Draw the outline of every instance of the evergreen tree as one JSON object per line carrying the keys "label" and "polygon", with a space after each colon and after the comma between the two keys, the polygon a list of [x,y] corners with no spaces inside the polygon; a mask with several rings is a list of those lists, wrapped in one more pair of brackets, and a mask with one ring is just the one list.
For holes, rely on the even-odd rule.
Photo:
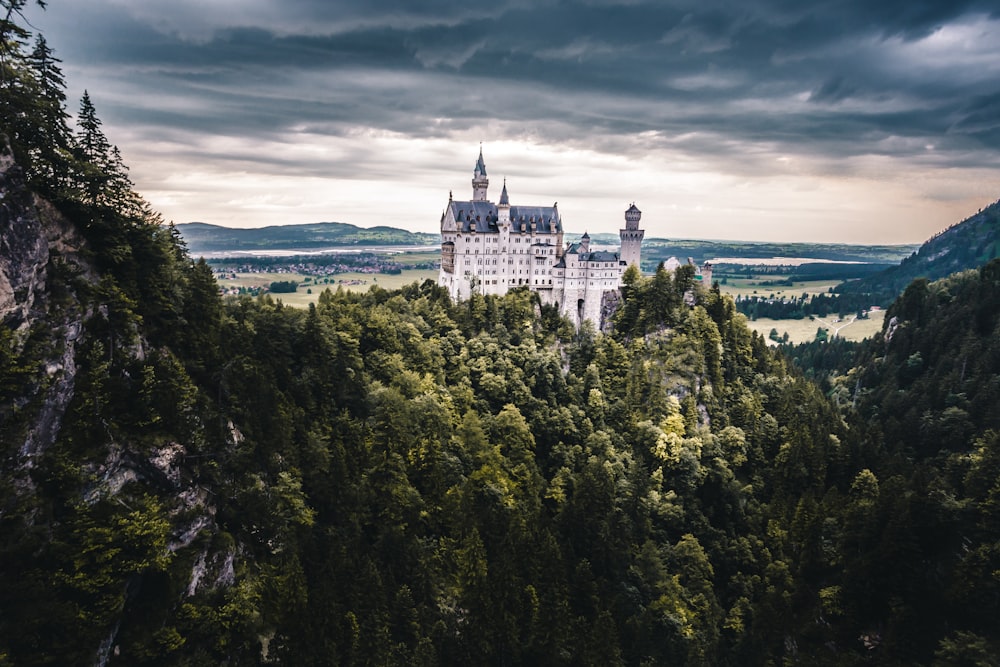
{"label": "evergreen tree", "polygon": [[27,174],[32,185],[56,198],[64,197],[70,180],[72,168],[72,137],[66,121],[70,117],[65,108],[65,81],[58,60],[42,35],[38,35],[32,52],[27,60],[33,74],[36,87],[36,120],[32,125],[33,135],[25,138],[28,144],[29,159]]}

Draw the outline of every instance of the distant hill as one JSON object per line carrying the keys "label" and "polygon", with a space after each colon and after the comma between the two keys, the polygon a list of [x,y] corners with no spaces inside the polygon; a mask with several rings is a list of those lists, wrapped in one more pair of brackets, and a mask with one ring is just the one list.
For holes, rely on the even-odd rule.
{"label": "distant hill", "polygon": [[198,222],[175,225],[192,253],[237,250],[285,250],[343,246],[390,245],[431,245],[439,242],[439,234],[416,233],[401,229],[384,226],[361,228],[348,223],[326,222],[307,224],[277,225],[252,229],[233,228]]}
{"label": "distant hill", "polygon": [[835,289],[840,294],[870,295],[873,303],[889,304],[916,278],[939,279],[960,271],[979,267],[1000,255],[1000,200],[960,223],[956,224],[928,240],[915,252],[896,266],[862,279],[843,283]]}

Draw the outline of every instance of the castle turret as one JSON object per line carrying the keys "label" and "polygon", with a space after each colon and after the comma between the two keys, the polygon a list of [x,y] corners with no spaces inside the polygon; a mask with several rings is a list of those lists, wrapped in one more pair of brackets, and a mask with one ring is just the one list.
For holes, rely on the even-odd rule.
{"label": "castle turret", "polygon": [[472,180],[473,192],[473,201],[487,201],[487,191],[489,182],[487,176],[485,165],[482,152],[482,148],[480,148],[480,153],[474,171],[474,175]]}
{"label": "castle turret", "polygon": [[516,277],[514,273],[515,269],[507,260],[509,258],[511,226],[509,197],[506,186],[505,178],[499,202],[496,208],[497,212],[497,218],[498,246],[501,257],[497,271],[501,285],[509,285],[511,277]]}
{"label": "castle turret", "polygon": [[621,248],[620,257],[626,266],[634,264],[641,269],[641,244],[644,237],[644,231],[638,227],[641,217],[641,212],[633,202],[625,213],[626,228],[620,230]]}
{"label": "castle turret", "polygon": [[713,268],[711,262],[705,262],[702,266],[700,273],[703,285],[707,287],[711,287],[712,285]]}
{"label": "castle turret", "polygon": [[580,249],[581,253],[589,252],[590,238],[589,233],[585,232],[580,241]]}

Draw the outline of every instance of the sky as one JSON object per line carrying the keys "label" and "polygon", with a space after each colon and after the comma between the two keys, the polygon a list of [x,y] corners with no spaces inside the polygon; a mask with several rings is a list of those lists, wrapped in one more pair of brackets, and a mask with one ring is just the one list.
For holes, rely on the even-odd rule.
{"label": "sky", "polygon": [[110,140],[120,148],[138,190],[167,220],[244,227],[328,221],[436,232],[449,196],[470,200],[472,171],[481,146],[495,202],[505,179],[513,205],[558,205],[567,232],[616,233],[632,201],[641,209],[647,237],[860,243],[919,243],[1000,198],[1000,8],[994,0],[492,0],[55,0],[48,0],[46,11],[30,6],[26,17],[62,59],[71,113],[87,89]]}

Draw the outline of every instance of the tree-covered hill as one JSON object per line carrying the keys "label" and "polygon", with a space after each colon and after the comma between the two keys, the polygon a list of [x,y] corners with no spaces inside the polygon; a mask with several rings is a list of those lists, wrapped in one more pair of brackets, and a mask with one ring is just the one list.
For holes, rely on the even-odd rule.
{"label": "tree-covered hill", "polygon": [[835,289],[839,294],[847,296],[866,296],[869,303],[888,305],[914,280],[920,278],[936,280],[963,270],[974,269],[995,258],[1000,257],[1000,200],[965,220],[950,227],[927,241],[915,252],[896,266],[869,277],[843,283]]}
{"label": "tree-covered hill", "polygon": [[[850,374],[833,380],[835,403],[748,329],[731,300],[695,281],[692,268],[626,276],[610,333],[575,329],[526,290],[454,303],[432,281],[395,291],[325,292],[310,310],[289,308],[270,298],[221,300],[211,272],[133,191],[117,149],[105,138],[91,97],[83,98],[74,128],[68,125],[56,59],[41,40],[29,51],[26,32],[11,19],[0,25],[4,48],[0,128],[9,140],[0,167],[0,665],[538,665],[989,665],[998,651],[997,526],[998,264],[939,283],[915,282],[888,314],[889,329],[866,347]],[[0,0],[11,18],[24,3]]]}
{"label": "tree-covered hill", "polygon": [[308,224],[278,225],[252,229],[231,228],[204,223],[193,222],[175,225],[192,253],[219,251],[303,249],[345,246],[388,245],[431,245],[439,241],[438,235],[412,232],[397,228],[382,226],[362,228],[347,223],[327,222]]}
{"label": "tree-covered hill", "polygon": [[[814,615],[824,618],[825,638],[866,636],[871,655],[886,664],[992,665],[1000,653],[1000,589],[998,579],[1000,526],[996,515],[1000,470],[1000,259],[936,282],[915,280],[888,311],[884,332],[860,345],[851,370],[830,379],[834,399],[844,407],[852,445],[860,469],[846,494],[829,492],[802,505],[804,528],[813,540],[802,584],[819,593]],[[840,534],[841,547],[833,552],[827,546]]]}

